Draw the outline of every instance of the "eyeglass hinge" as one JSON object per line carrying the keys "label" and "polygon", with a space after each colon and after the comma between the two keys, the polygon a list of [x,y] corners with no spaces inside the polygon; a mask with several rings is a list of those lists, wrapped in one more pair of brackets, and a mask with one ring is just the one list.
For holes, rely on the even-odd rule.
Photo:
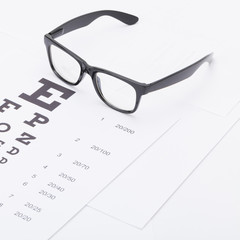
{"label": "eyeglass hinge", "polygon": [[64,34],[64,29],[62,28],[58,28],[60,29],[56,29],[49,33],[53,38],[56,38]]}

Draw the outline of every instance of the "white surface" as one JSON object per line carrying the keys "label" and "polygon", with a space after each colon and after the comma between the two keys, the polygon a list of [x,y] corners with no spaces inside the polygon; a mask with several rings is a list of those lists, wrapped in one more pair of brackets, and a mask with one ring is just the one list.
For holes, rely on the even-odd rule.
{"label": "white surface", "polygon": [[240,210],[239,203],[240,199],[239,190],[239,170],[240,172],[239,160],[240,150],[237,144],[240,139],[240,123],[238,122],[211,154],[207,157],[194,173],[172,197],[168,202],[154,217],[146,227],[142,230],[137,229],[93,210],[92,208],[87,208],[53,238],[55,240],[63,240],[67,238],[74,240],[83,238],[88,240],[97,239],[101,237],[107,240],[113,239],[130,239],[153,240],[165,239],[169,240],[176,239],[198,239],[221,239],[219,240],[229,239],[238,240],[240,237],[239,224],[240,226]]}
{"label": "white surface", "polygon": [[163,207],[174,193],[197,168],[201,162],[215,147],[220,140],[229,132],[237,120],[231,116],[227,118],[223,118],[204,111],[195,111],[187,114],[172,128],[161,138],[132,165],[107,188],[92,201],[88,205],[91,207],[129,224],[137,227],[142,228],[146,225],[159,209]]}
{"label": "white surface", "polygon": [[[239,24],[238,1],[221,2],[217,1],[162,1],[152,0],[145,2],[123,0],[118,2],[112,1],[81,1],[70,0],[65,2],[53,1],[45,1],[35,2],[28,0],[18,1],[17,0],[5,2],[1,5],[0,24],[0,30],[20,39],[15,47],[25,48],[27,52],[44,60],[45,65],[40,67],[45,74],[50,71],[43,42],[43,35],[63,22],[82,14],[100,9],[113,9],[120,10],[135,14],[141,18],[139,24],[126,30],[116,28],[113,21],[100,29],[101,23],[96,23],[97,33],[92,31],[94,27],[89,29],[89,35],[82,35],[83,31],[69,36],[68,46],[73,46],[81,56],[81,50],[94,65],[102,65],[130,77],[145,81],[150,71],[155,71],[150,81],[170,73],[187,60],[191,61],[192,51],[186,52],[187,47],[179,48],[175,43],[180,40],[178,36],[193,37],[201,43],[203,39],[214,47],[218,69],[214,71],[214,76],[222,76],[219,83],[218,77],[214,78],[214,84],[209,85],[207,68],[194,76],[187,82],[161,92],[161,96],[149,95],[142,101],[143,109],[156,98],[159,100],[159,105],[147,110],[147,114],[152,113],[158,108],[162,110],[168,98],[168,105],[174,105],[177,99],[180,106],[184,103],[191,103],[219,115],[226,116],[240,100],[238,79],[239,79],[238,62],[240,37],[237,30]],[[239,239],[239,228],[240,222],[238,181],[239,182],[239,153],[237,144],[239,131],[235,130],[230,132],[225,144],[220,144],[213,158],[209,157],[167,203],[143,231],[138,230],[87,208],[54,238],[58,239],[97,239],[101,238],[108,239],[204,239]],[[116,61],[112,61],[118,53],[114,50],[119,46],[112,35],[111,44],[107,44],[111,50],[103,60],[101,53],[107,46],[100,46],[99,35],[106,28],[111,33],[117,34],[122,45],[119,51],[123,54]],[[143,52],[148,51],[153,63],[152,68],[146,68],[142,79],[137,62],[133,69],[128,63],[135,63],[135,59]],[[146,30],[142,31],[139,26],[145,20],[155,24],[149,25],[149,34],[145,34]],[[129,38],[134,38],[138,33],[135,48],[128,47]],[[196,43],[196,56],[198,56],[200,45]],[[156,50],[161,44],[160,51]],[[0,84],[4,84],[3,77]],[[17,81],[12,78],[13,84]],[[238,114],[233,117],[237,120]],[[14,63],[21,60],[15,59]],[[89,104],[94,103],[95,99]],[[123,41],[124,37],[127,42]]]}

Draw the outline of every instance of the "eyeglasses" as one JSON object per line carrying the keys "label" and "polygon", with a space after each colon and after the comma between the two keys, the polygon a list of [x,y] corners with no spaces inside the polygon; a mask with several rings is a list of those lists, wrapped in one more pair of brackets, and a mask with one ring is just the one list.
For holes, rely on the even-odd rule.
{"label": "eyeglasses", "polygon": [[57,76],[59,78],[68,84],[75,85],[79,84],[85,73],[89,74],[91,76],[94,87],[100,99],[110,107],[120,112],[127,113],[134,113],[137,109],[142,95],[167,87],[183,80],[189,77],[205,62],[211,63],[212,57],[212,53],[204,57],[183,69],[161,79],[153,82],[149,84],[141,83],[107,70],[89,65],[86,61],[55,40],[56,38],[74,30],[87,26],[96,19],[102,16],[110,16],[121,21],[126,24],[131,25],[135,24],[139,19],[135,16],[122,12],[107,10],[99,11],[80,16],[65,23],[56,28],[44,36],[44,40],[47,50],[50,65],[53,71]]}

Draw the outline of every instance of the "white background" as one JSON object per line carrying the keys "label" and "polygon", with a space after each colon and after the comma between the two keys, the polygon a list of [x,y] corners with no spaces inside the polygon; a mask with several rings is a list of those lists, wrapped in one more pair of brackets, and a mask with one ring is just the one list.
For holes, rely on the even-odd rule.
{"label": "white background", "polygon": [[[80,0],[56,1],[15,1],[1,2],[0,17],[0,32],[5,32],[19,40],[17,45],[36,57],[45,61],[46,65],[42,66],[44,70],[49,71],[43,39],[43,35],[62,23],[72,18],[95,10],[110,9],[124,11],[137,15],[140,19],[139,26],[145,20],[152,24],[146,32],[137,32],[141,38],[135,38],[137,49],[130,49],[126,47],[124,53],[120,47],[121,53],[120,60],[122,68],[111,63],[111,69],[122,71],[126,65],[125,60],[134,65],[132,76],[139,78],[141,74],[137,70],[137,66],[142,70],[144,66],[133,61],[150,47],[164,49],[164,45],[158,48],[157,44],[167,43],[169,39],[174,42],[183,41],[182,37],[197,39],[200,44],[202,39],[212,45],[217,55],[225,56],[224,62],[227,66],[224,72],[226,88],[226,92],[220,90],[217,96],[222,95],[223,99],[231,99],[231,103],[223,110],[216,105],[221,99],[214,100],[209,110],[215,110],[215,114],[226,115],[238,102],[238,87],[230,87],[233,79],[240,82],[238,70],[240,49],[239,44],[240,40],[239,27],[240,18],[238,1],[129,1],[124,0],[118,1],[84,1]],[[239,190],[240,174],[239,164],[240,154],[238,147],[240,132],[238,124],[207,158],[204,162],[164,206],[146,227],[142,230],[136,229],[91,209],[87,208],[55,236],[55,240],[72,239],[218,239],[240,239],[240,194]],[[82,49],[83,53],[97,66],[101,55],[105,50],[98,49],[100,35],[90,33],[91,41],[84,39],[84,35],[78,33],[78,38],[72,40],[77,51]],[[173,66],[168,67],[167,71],[154,66],[155,74],[151,78],[163,75],[169,71],[174,70]],[[176,44],[177,56],[171,51],[174,59],[179,62],[181,50]],[[108,59],[103,59],[101,65],[105,66]],[[148,69],[144,70],[145,77],[150,73]],[[200,101],[200,106],[204,108],[206,104]],[[134,37],[131,33],[134,28],[129,31],[129,36]],[[108,47],[115,49],[114,43]],[[6,48],[5,44],[1,44],[0,48]],[[97,45],[88,46],[87,42]],[[201,49],[201,44],[195,47]],[[171,55],[165,58],[169,61]],[[4,79],[1,79],[1,84],[4,84]],[[153,55],[158,56],[157,50]],[[79,46],[75,45],[79,40]],[[10,51],[11,46],[7,45]]]}

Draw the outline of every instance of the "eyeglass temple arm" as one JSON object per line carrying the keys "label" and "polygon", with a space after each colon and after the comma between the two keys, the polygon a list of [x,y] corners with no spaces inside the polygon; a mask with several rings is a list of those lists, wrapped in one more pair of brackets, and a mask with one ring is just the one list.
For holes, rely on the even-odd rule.
{"label": "eyeglass temple arm", "polygon": [[49,34],[54,38],[58,37],[72,31],[86,26],[93,22],[96,19],[102,16],[110,16],[119,20],[126,24],[131,25],[135,24],[138,20],[138,17],[125,13],[117,11],[107,10],[102,10],[104,11],[99,11],[86,14],[73,19],[61,25],[50,32]]}
{"label": "eyeglass temple arm", "polygon": [[207,55],[201,59],[187,67],[172,74],[159,80],[149,84],[148,83],[145,90],[145,94],[164,88],[179,82],[186,79],[192,75],[193,75],[196,70],[205,62],[211,63],[213,58],[213,53]]}

